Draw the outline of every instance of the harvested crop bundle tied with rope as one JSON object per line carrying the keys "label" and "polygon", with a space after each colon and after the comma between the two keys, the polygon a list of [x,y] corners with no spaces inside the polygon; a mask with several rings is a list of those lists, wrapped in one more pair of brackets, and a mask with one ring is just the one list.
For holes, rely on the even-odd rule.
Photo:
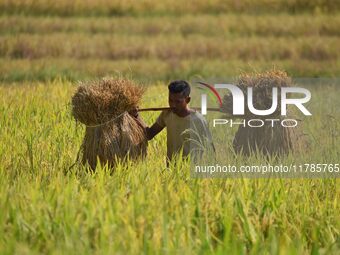
{"label": "harvested crop bundle tied with rope", "polygon": [[143,129],[128,112],[137,107],[145,90],[130,80],[120,78],[118,79],[104,79],[92,82],[80,84],[72,99],[72,114],[76,120],[86,125],[86,129],[85,134],[81,148],[82,156],[82,164],[88,163],[91,168],[95,169],[98,160],[103,164],[108,163],[109,167],[114,167],[116,159],[126,159],[127,155],[131,160],[146,155],[147,143],[146,136]]}
{"label": "harvested crop bundle tied with rope", "polygon": [[[272,155],[278,155],[287,154],[290,152],[298,152],[305,151],[308,146],[305,136],[302,131],[302,127],[303,123],[299,121],[298,127],[285,127],[281,125],[272,125],[272,122],[264,121],[263,127],[252,127],[240,125],[233,141],[234,150],[238,153],[249,155],[257,150],[262,153]],[[238,80],[237,85],[246,96],[248,87],[252,87],[253,91],[253,104],[255,109],[262,110],[269,109],[272,105],[273,100],[272,93],[272,87],[278,87],[278,98],[281,98],[280,88],[291,86],[292,82],[286,72],[274,70],[262,73],[246,74],[240,76]],[[278,119],[276,123],[280,123],[282,119],[280,106],[272,114],[265,116],[254,115],[245,106],[245,115],[238,117],[245,119],[246,122],[251,119]],[[231,116],[232,111],[233,97],[229,94],[223,97],[222,111]],[[285,119],[290,119],[294,118],[292,110],[288,110]]]}

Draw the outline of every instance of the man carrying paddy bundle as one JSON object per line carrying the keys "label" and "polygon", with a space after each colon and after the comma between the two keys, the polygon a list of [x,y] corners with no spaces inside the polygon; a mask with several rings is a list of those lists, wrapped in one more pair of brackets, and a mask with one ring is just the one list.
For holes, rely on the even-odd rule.
{"label": "man carrying paddy bundle", "polygon": [[150,128],[146,125],[139,115],[136,109],[131,113],[145,130],[148,140],[150,140],[163,130],[166,126],[167,132],[167,166],[176,153],[180,152],[183,148],[183,157],[187,157],[190,153],[193,160],[194,159],[202,155],[203,151],[207,150],[214,151],[214,146],[212,142],[212,138],[206,122],[202,115],[193,109],[190,109],[188,105],[190,101],[190,94],[191,90],[188,82],[181,80],[170,82],[168,87],[169,91],[169,102],[170,110],[163,110],[154,124]]}

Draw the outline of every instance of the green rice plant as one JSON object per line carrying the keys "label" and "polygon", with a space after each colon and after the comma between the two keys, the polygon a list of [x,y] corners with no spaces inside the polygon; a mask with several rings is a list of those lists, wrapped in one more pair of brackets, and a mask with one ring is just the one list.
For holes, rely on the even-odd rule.
{"label": "green rice plant", "polygon": [[[190,163],[178,157],[168,169],[165,164],[166,146],[165,132],[160,133],[150,144],[147,159],[117,163],[114,173],[105,165],[99,165],[96,172],[86,172],[82,166],[77,165],[69,171],[69,167],[74,163],[84,130],[75,124],[70,113],[69,101],[75,88],[74,84],[66,81],[58,80],[46,83],[2,84],[0,88],[0,128],[0,164],[0,253],[65,253],[69,254],[110,253],[121,253],[138,254],[142,253],[231,254],[338,254],[340,249],[339,238],[339,182],[335,179],[200,179],[190,178]],[[282,159],[277,162],[285,164],[298,161],[311,162],[321,161],[337,163],[339,155],[338,121],[330,121],[330,115],[338,119],[337,85],[328,85],[310,87],[314,99],[308,107],[313,113],[313,118],[305,119],[305,126],[314,146],[308,152]],[[246,157],[233,155],[231,142],[236,129],[219,130],[228,141],[224,150],[224,156],[231,164],[259,164],[267,160],[256,154]],[[167,90],[164,82],[150,86],[143,100],[141,107],[165,106],[167,102]],[[155,122],[158,113],[141,113],[148,124]]]}

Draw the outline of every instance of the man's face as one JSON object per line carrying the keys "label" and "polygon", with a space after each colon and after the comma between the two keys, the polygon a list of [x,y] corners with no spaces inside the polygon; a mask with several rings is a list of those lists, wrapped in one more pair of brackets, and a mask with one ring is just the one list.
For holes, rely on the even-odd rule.
{"label": "man's face", "polygon": [[186,97],[181,94],[183,93],[169,93],[169,106],[171,107],[173,112],[176,113],[183,112],[187,107],[187,105],[190,101],[190,97]]}

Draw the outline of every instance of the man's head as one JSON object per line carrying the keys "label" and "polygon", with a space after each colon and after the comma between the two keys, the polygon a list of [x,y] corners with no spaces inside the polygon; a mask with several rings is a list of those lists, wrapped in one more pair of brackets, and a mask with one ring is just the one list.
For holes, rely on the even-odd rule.
{"label": "man's head", "polygon": [[169,91],[169,105],[172,109],[174,113],[179,113],[185,111],[189,102],[190,102],[190,93],[191,91],[189,83],[183,80],[178,80],[170,83],[168,87]]}

